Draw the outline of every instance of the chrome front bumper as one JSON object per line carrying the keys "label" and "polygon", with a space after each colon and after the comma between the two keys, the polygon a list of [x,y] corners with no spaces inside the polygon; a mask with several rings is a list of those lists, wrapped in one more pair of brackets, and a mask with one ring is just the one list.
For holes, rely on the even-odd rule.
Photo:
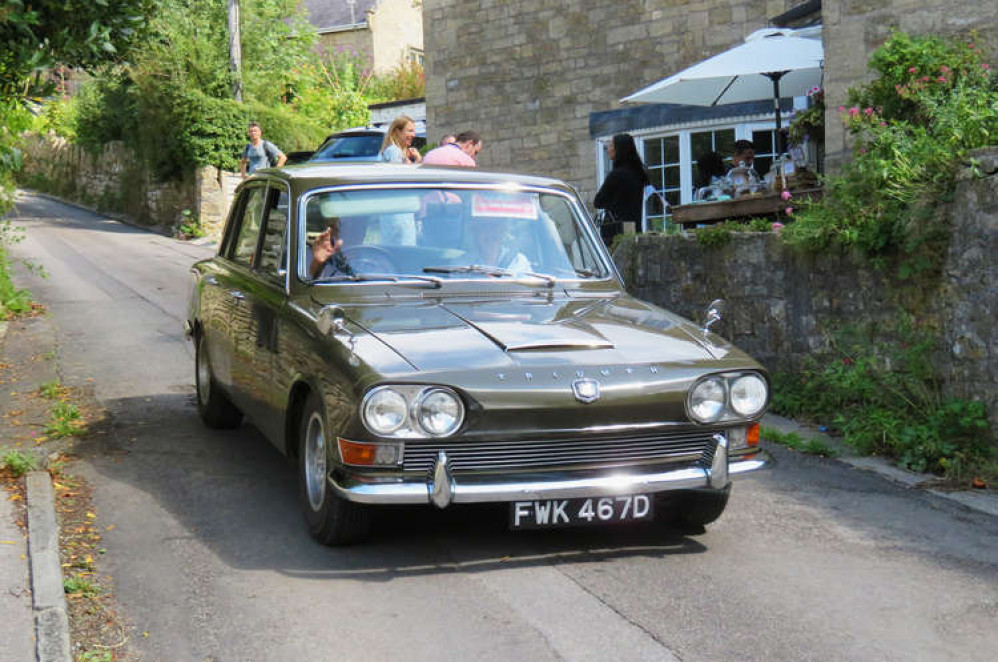
{"label": "chrome front bumper", "polygon": [[431,503],[443,509],[452,503],[476,503],[539,500],[543,499],[646,494],[682,489],[705,488],[721,489],[730,482],[730,477],[762,468],[767,465],[767,457],[761,449],[749,459],[729,459],[727,438],[719,434],[714,436],[717,443],[710,467],[684,467],[661,472],[642,474],[623,473],[574,478],[571,474],[540,479],[535,475],[515,475],[464,482],[453,475],[445,452],[439,452],[430,481],[406,481],[399,479],[391,483],[382,478],[371,478],[355,474],[329,477],[331,487],[340,497],[353,502],[371,504],[416,504]]}

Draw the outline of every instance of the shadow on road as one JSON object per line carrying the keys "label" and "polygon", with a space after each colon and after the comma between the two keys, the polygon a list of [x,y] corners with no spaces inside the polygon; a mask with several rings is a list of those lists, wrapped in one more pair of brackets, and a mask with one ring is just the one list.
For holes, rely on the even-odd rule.
{"label": "shadow on road", "polygon": [[[702,543],[655,523],[616,527],[600,527],[513,532],[507,529],[508,514],[506,505],[456,506],[441,511],[430,506],[378,508],[371,541],[355,547],[327,548],[315,543],[306,532],[297,499],[297,470],[250,425],[234,431],[209,431],[199,420],[191,393],[119,399],[106,403],[109,414],[77,448],[78,455],[107,478],[149,495],[185,530],[181,536],[164,534],[163,544],[198,541],[233,568],[272,570],[300,578],[344,578],[380,582],[402,577],[454,572],[479,572],[564,563],[597,562],[626,557],[664,558],[707,551]],[[150,518],[150,514],[115,508],[117,528],[123,527],[122,517]]]}

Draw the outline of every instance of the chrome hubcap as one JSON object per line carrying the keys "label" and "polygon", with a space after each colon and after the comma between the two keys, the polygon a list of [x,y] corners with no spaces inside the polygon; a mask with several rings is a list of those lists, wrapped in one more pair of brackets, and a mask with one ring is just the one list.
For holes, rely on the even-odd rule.
{"label": "chrome hubcap", "polygon": [[197,364],[196,368],[198,397],[202,406],[207,406],[211,384],[211,374],[207,354],[205,350],[205,344],[203,338],[199,342],[199,346],[197,354]]}
{"label": "chrome hubcap", "polygon": [[320,415],[316,411],[310,418],[306,429],[304,465],[306,488],[310,506],[313,510],[318,511],[323,504],[326,485],[326,469],[327,465],[325,435]]}

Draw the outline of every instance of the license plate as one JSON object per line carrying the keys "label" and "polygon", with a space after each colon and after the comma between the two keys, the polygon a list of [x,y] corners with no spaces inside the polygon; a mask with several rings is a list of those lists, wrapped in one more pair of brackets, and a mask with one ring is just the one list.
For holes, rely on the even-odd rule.
{"label": "license plate", "polygon": [[510,520],[512,529],[530,529],[575,526],[582,526],[645,521],[653,518],[653,499],[648,495],[639,494],[622,496],[543,500],[537,501],[517,501],[511,503]]}

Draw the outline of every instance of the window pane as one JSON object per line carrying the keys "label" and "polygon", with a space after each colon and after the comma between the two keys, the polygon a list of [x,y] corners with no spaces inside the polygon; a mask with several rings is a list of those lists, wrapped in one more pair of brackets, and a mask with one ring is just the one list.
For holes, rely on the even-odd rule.
{"label": "window pane", "polygon": [[665,168],[665,189],[679,188],[680,184],[680,168],[676,166]]}
{"label": "window pane", "polygon": [[735,137],[735,129],[726,129],[715,132],[715,147],[714,151],[718,152],[724,159],[729,159],[734,149]]}
{"label": "window pane", "polygon": [[774,131],[754,131],[752,135],[752,141],[755,146],[756,155],[770,155],[774,152],[773,145],[773,139]]}
{"label": "window pane", "polygon": [[662,152],[661,139],[655,138],[645,142],[645,161],[646,165],[656,165],[662,163]]}
{"label": "window pane", "polygon": [[676,164],[679,162],[679,140],[678,136],[670,136],[663,139],[663,147],[665,158],[665,163]]}
{"label": "window pane", "polygon": [[281,189],[275,188],[269,190],[264,229],[264,235],[258,268],[275,276],[286,269],[287,258],[285,240],[288,220],[287,193]]}
{"label": "window pane", "polygon": [[714,150],[713,140],[713,136],[711,132],[704,132],[700,133],[691,133],[691,154],[694,162],[703,155]]}
{"label": "window pane", "polygon": [[249,190],[247,201],[233,251],[232,259],[241,264],[252,267],[260,231],[265,188],[260,187]]}

